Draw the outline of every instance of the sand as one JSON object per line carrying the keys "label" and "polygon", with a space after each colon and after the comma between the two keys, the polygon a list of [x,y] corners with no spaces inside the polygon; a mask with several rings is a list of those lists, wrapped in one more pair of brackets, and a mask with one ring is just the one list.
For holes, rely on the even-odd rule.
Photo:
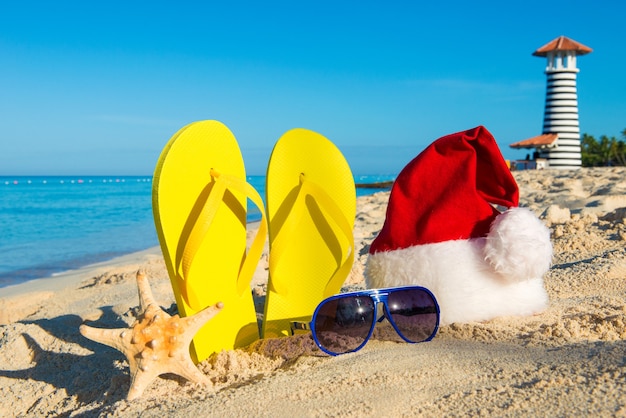
{"label": "sand", "polygon": [[[84,320],[101,327],[117,328],[133,322],[138,300],[134,276],[139,267],[146,271],[157,300],[164,308],[171,308],[174,300],[164,264],[158,248],[30,284],[0,289],[0,416],[330,416],[568,416],[581,415],[626,416],[626,168],[599,168],[574,171],[527,171],[514,173],[520,187],[521,205],[531,208],[551,229],[554,248],[553,266],[544,279],[551,301],[547,311],[531,317],[505,317],[483,323],[454,324],[441,328],[434,341],[416,345],[377,339],[356,353],[331,358],[320,353],[308,335],[259,341],[246,348],[218,353],[198,365],[213,383],[207,386],[192,384],[170,374],[156,379],[137,401],[125,401],[129,383],[127,362],[121,353],[81,337],[77,329]],[[358,257],[345,289],[364,287],[362,274],[368,247],[384,220],[388,192],[359,198],[355,231]],[[267,253],[258,268],[252,285],[260,314],[267,277]]]}

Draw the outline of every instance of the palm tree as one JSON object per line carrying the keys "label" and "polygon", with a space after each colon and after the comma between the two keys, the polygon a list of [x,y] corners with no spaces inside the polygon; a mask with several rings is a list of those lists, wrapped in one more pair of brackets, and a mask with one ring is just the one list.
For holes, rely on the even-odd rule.
{"label": "palm tree", "polygon": [[[616,165],[626,166],[626,142],[619,140],[620,141],[616,141],[615,150],[615,158],[617,163]],[[624,132],[626,133],[626,129]]]}
{"label": "palm tree", "polygon": [[[623,140],[618,140],[614,137],[610,138],[603,134],[598,142],[593,136],[584,133],[581,141],[582,161],[582,165],[587,167],[592,166],[606,166],[617,165],[626,166],[626,142]],[[621,133],[622,137],[626,140],[626,128]]]}
{"label": "palm tree", "polygon": [[599,165],[600,156],[598,155],[599,145],[594,137],[585,133],[582,138],[581,143],[582,165],[586,167],[591,167]]}

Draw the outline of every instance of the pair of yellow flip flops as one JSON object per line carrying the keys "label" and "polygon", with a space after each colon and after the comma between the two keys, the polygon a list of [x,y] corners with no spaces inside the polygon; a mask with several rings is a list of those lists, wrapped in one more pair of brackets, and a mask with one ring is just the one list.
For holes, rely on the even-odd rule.
{"label": "pair of yellow flip flops", "polygon": [[[227,127],[218,121],[201,121],[185,126],[172,137],[162,152],[155,171],[153,183],[153,210],[157,232],[180,314],[186,317],[220,301],[224,303],[224,309],[195,335],[191,351],[196,361],[201,361],[214,352],[245,346],[260,338],[250,285],[268,233],[270,246],[269,277],[261,336],[276,337],[289,334],[291,321],[309,319],[320,300],[339,291],[352,266],[354,256],[353,225],[356,208],[355,185],[349,166],[340,151],[328,140],[321,135],[305,129],[294,129],[284,134],[273,148],[266,175],[266,209],[257,191],[247,183],[244,164],[236,139]],[[246,216],[248,198],[258,207],[262,215],[257,234],[247,250],[246,245]]]}

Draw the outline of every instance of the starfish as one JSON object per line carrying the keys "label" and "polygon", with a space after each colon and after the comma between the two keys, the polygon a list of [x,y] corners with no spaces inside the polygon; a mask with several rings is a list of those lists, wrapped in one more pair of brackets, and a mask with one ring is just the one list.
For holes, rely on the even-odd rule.
{"label": "starfish", "polygon": [[211,382],[194,364],[189,353],[189,346],[193,337],[202,326],[216,315],[224,307],[221,302],[208,307],[192,316],[182,318],[178,315],[171,316],[158,306],[154,298],[147,279],[142,271],[138,271],[136,275],[140,302],[140,313],[131,328],[109,329],[94,328],[84,324],[80,326],[80,333],[87,338],[117,349],[125,355],[129,363],[131,384],[126,400],[137,399],[155,378],[164,373],[173,373],[196,383],[205,384]]}

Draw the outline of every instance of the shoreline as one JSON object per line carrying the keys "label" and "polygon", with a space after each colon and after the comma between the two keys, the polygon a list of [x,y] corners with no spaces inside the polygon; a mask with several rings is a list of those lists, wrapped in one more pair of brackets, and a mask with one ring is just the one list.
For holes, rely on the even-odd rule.
{"label": "shoreline", "polygon": [[[45,276],[27,280],[20,283],[0,287],[2,298],[15,296],[20,294],[41,291],[55,291],[74,284],[74,280],[87,275],[94,274],[101,270],[105,271],[110,268],[122,266],[126,264],[138,264],[155,256],[162,257],[161,248],[157,245],[145,249],[124,254],[105,260],[76,267],[76,268],[55,273]],[[260,222],[255,220],[247,223],[247,229],[255,230]]]}
{"label": "shoreline", "polygon": [[[28,257],[24,254],[17,252],[6,260],[19,260],[27,264],[7,262],[5,266],[8,270],[0,272],[0,292],[28,282],[48,280],[71,271],[80,270],[90,265],[104,263],[133,253],[123,250],[119,251],[112,245],[91,248],[87,253],[78,252],[73,258],[66,259],[68,252],[51,252],[52,257]],[[85,176],[81,175],[35,176],[6,176],[5,183],[11,187],[18,185],[22,187],[39,187],[47,183],[60,183],[72,187],[80,188],[92,182],[96,185],[100,185],[104,179],[106,183],[149,183],[150,178],[146,176]],[[356,183],[356,189],[357,197],[387,190],[391,182],[380,182],[379,179],[389,177],[388,175],[362,175],[358,177],[361,182],[366,178],[372,178],[372,183]],[[142,249],[132,252],[141,252],[154,245],[159,246],[158,241],[151,238],[142,240],[132,247]],[[259,222],[261,215],[255,207],[248,214],[248,226]],[[87,238],[71,238],[80,249],[81,241]],[[140,224],[143,232],[146,228],[154,229],[154,225]],[[45,248],[40,248],[41,252],[45,254]],[[54,244],[48,248],[55,249]],[[38,242],[34,238],[30,242]],[[265,176],[250,176],[261,178]],[[69,247],[69,253],[74,248]],[[31,250],[31,254],[38,252]]]}
{"label": "shoreline", "polygon": [[94,275],[112,268],[133,264],[140,264],[155,256],[161,256],[161,250],[159,246],[155,246],[147,249],[130,253],[116,257],[112,259],[90,264],[70,270],[35,279],[30,280],[17,284],[7,286],[0,288],[3,298],[34,292],[39,292],[58,291],[75,285],[85,278],[85,276]]}

